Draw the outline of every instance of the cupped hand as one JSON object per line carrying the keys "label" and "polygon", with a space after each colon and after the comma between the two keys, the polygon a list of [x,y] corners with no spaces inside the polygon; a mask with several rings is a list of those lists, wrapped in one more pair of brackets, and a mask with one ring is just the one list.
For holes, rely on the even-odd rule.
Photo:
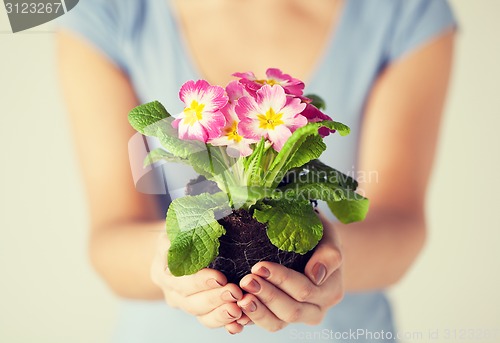
{"label": "cupped hand", "polygon": [[242,291],[237,285],[228,283],[226,277],[220,272],[213,269],[205,268],[192,275],[176,277],[169,272],[167,265],[167,253],[170,243],[165,233],[159,237],[157,251],[151,267],[151,275],[153,282],[162,289],[165,300],[169,306],[180,309],[195,316],[205,327],[214,328],[224,326],[228,332],[233,334],[241,332],[244,326],[250,322],[247,316],[243,314],[236,302],[242,299]]}
{"label": "cupped hand", "polygon": [[316,325],[321,322],[329,308],[340,302],[344,295],[342,277],[342,255],[338,238],[331,223],[320,215],[324,228],[324,233],[323,237],[305,268],[305,275],[272,262],[260,262],[253,266],[250,274],[245,276],[240,282],[241,288],[248,292],[237,303],[248,317],[256,324],[269,331],[277,331],[285,327],[289,323],[300,322],[312,325]]}

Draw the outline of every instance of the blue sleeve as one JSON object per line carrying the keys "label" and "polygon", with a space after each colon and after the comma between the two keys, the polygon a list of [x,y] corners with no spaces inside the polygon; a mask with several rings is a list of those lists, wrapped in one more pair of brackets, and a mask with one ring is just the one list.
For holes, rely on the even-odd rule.
{"label": "blue sleeve", "polygon": [[388,60],[393,61],[403,56],[412,51],[446,31],[457,27],[457,23],[447,0],[399,0],[400,6],[395,23],[391,43],[389,47]]}
{"label": "blue sleeve", "polygon": [[123,21],[120,17],[122,12],[122,6],[129,2],[125,1],[121,5],[117,1],[109,0],[81,0],[73,9],[59,19],[57,23],[58,27],[69,30],[82,37],[90,43],[113,63],[126,72],[127,72],[123,51]]}

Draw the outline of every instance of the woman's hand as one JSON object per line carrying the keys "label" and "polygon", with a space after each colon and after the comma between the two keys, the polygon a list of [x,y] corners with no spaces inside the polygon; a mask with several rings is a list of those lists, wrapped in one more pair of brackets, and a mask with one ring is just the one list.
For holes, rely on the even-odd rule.
{"label": "woman's hand", "polygon": [[251,274],[245,276],[240,282],[240,287],[249,293],[237,302],[247,316],[256,324],[269,331],[277,331],[285,327],[288,323],[299,322],[315,325],[321,322],[327,310],[343,299],[343,288],[341,267],[342,263],[342,256],[338,238],[334,231],[333,226],[324,218],[320,216],[324,227],[324,235],[306,266],[305,275],[275,263],[267,262],[260,262],[253,266]]}
{"label": "woman's hand", "polygon": [[226,330],[232,334],[241,332],[244,326],[250,322],[247,316],[243,314],[236,302],[243,297],[241,289],[236,284],[228,284],[225,276],[216,270],[205,268],[192,275],[177,277],[171,275],[167,267],[167,253],[170,243],[165,233],[159,237],[159,242],[156,255],[151,266],[151,275],[153,282],[162,289],[166,301],[169,306],[180,309],[195,316],[206,327],[213,328],[225,326]]}

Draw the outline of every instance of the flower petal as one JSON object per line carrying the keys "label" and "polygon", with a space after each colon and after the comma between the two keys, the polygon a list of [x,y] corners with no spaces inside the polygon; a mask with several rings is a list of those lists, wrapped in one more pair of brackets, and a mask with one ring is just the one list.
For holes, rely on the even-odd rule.
{"label": "flower petal", "polygon": [[248,96],[248,94],[246,91],[244,86],[237,80],[232,80],[226,87],[226,92],[229,98],[229,102],[234,102],[240,98],[244,96]]}
{"label": "flower petal", "polygon": [[288,128],[284,125],[279,125],[281,126],[277,126],[274,130],[269,130],[268,133],[268,138],[273,144],[273,149],[274,149],[279,152],[282,148],[285,143],[292,134],[289,128]]}
{"label": "flower petal", "polygon": [[197,89],[195,83],[195,81],[191,80],[189,80],[182,85],[180,90],[179,92],[179,96],[180,100],[184,102],[186,104],[190,103],[197,93]]}
{"label": "flower petal", "polygon": [[286,93],[295,95],[300,96],[303,94],[303,90],[305,86],[301,80],[294,78],[288,74],[283,73],[280,69],[274,68],[269,68],[266,72],[266,76],[270,79],[274,80],[284,87]]}
{"label": "flower petal", "polygon": [[226,120],[226,128],[228,125],[232,125],[233,122],[237,122],[237,124],[240,120],[237,114],[235,109],[236,105],[236,101],[235,103],[228,103],[225,107],[221,109],[221,111],[224,115]]}
{"label": "flower petal", "polygon": [[302,103],[300,99],[298,98],[293,98],[287,97],[287,104],[282,108],[281,112],[283,116],[282,119],[285,123],[287,125],[291,124],[297,114],[301,113],[306,108],[306,104]]}
{"label": "flower petal", "polygon": [[313,105],[309,104],[307,104],[305,108],[302,112],[301,114],[308,119],[309,122],[316,122],[326,120],[332,120],[329,116],[325,114]]}
{"label": "flower petal", "polygon": [[259,121],[255,119],[249,118],[244,118],[239,122],[238,127],[238,131],[240,135],[247,138],[259,140],[262,136],[263,137],[267,138],[267,130],[263,129],[259,127]]}
{"label": "flower petal", "polygon": [[205,80],[194,81],[190,80],[185,83],[181,88],[179,92],[179,98],[184,102],[186,106],[191,106],[192,102],[195,101],[200,104],[204,105],[203,112],[214,112],[219,110],[227,104],[228,99],[223,88],[218,86],[212,86]]}
{"label": "flower petal", "polygon": [[[313,105],[309,104],[308,103],[306,107],[304,110],[301,114],[303,116],[307,118],[308,122],[312,123],[321,121],[326,120],[332,120],[332,118],[325,114]],[[335,133],[335,130],[331,130],[325,127],[321,127],[318,131],[321,137],[323,137],[323,138],[327,136],[331,133]]]}
{"label": "flower petal", "polygon": [[228,138],[228,136],[222,136],[217,138],[209,140],[209,143],[215,146],[227,146],[227,152],[229,156],[237,158],[240,157],[245,157],[249,155],[253,152],[249,145],[258,141],[255,139],[249,139],[243,138],[241,141],[237,142],[234,140]]}
{"label": "flower petal", "polygon": [[225,95],[225,91],[222,87],[218,86],[210,86],[205,92],[201,94],[200,99],[200,103],[203,103],[205,105],[204,112],[214,112],[218,111],[226,105],[228,101],[228,97]]}
{"label": "flower petal", "polygon": [[235,111],[239,119],[242,120],[251,116],[256,116],[257,113],[258,115],[258,106],[254,99],[251,97],[243,97],[238,100],[238,101],[235,107]]}
{"label": "flower petal", "polygon": [[243,141],[232,145],[227,146],[227,154],[231,157],[237,158],[241,157],[245,157],[251,155],[253,151],[250,147],[248,143]]}
{"label": "flower petal", "polygon": [[257,92],[257,97],[256,101],[258,105],[259,112],[264,115],[271,107],[277,114],[284,107],[286,103],[286,99],[285,92],[282,86],[276,85],[271,86],[266,84],[260,88]]}
{"label": "flower petal", "polygon": [[308,123],[307,119],[303,116],[299,114],[300,115],[296,115],[292,120],[290,125],[286,125],[290,128],[291,132],[293,132],[299,128],[304,126]]}
{"label": "flower petal", "polygon": [[182,114],[174,120],[171,124],[173,128],[178,129],[180,121],[185,117],[183,116],[182,115]]}
{"label": "flower petal", "polygon": [[255,80],[257,79],[254,73],[252,72],[235,72],[237,73],[233,73],[232,76],[238,77],[242,79]]}
{"label": "flower petal", "polygon": [[205,113],[203,117],[199,122],[205,129],[208,135],[208,139],[218,137],[221,135],[222,130],[226,124],[226,119],[224,115],[221,111],[219,111],[212,113]]}
{"label": "flower petal", "polygon": [[189,125],[183,124],[182,120],[178,125],[179,131],[179,138],[184,140],[189,139],[196,140],[204,142],[207,142],[208,136],[207,132],[206,131],[202,125],[198,122],[194,123],[193,125]]}

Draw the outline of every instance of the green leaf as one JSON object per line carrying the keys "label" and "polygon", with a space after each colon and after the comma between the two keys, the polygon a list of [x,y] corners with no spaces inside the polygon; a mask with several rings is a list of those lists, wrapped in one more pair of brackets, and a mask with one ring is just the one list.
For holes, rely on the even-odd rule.
{"label": "green leaf", "polygon": [[334,202],[342,200],[347,197],[346,190],[339,187],[334,184],[332,184],[325,182],[319,182],[315,183],[293,183],[279,188],[283,193],[282,197],[291,200],[307,201],[311,199],[322,200],[328,202]]}
{"label": "green leaf", "polygon": [[255,204],[259,200],[266,198],[270,198],[279,197],[281,194],[275,194],[275,190],[271,190],[271,189],[260,186],[233,186],[229,188],[229,192],[231,195],[232,204],[234,209],[237,209],[242,207],[246,209]]}
{"label": "green leaf", "polygon": [[358,186],[358,182],[353,178],[323,163],[319,160],[315,159],[303,165],[299,168],[295,168],[288,171],[286,178],[290,182],[302,183],[321,182],[327,182],[338,185],[343,188],[347,189],[356,190]]}
{"label": "green leaf", "polygon": [[315,94],[309,94],[304,96],[312,100],[312,102],[311,104],[320,110],[325,110],[326,108],[326,104],[324,100],[319,96]]}
{"label": "green leaf", "polygon": [[226,163],[220,149],[203,143],[203,142],[192,140],[182,140],[177,137],[177,131],[171,125],[171,119],[168,118],[159,123],[156,135],[163,147],[173,155],[185,160],[188,160],[190,164],[197,173],[206,177],[207,179],[216,181],[220,188],[224,190],[224,180],[229,183],[233,182],[233,177],[228,169],[230,165]]}
{"label": "green leaf", "polygon": [[167,228],[167,233],[171,243],[168,253],[168,264],[170,272],[176,276],[187,275],[192,274],[207,266],[218,254],[219,243],[218,238],[225,233],[225,229],[218,223],[216,218],[222,217],[231,211],[228,202],[226,194],[220,192],[212,195],[207,193],[195,196],[188,196],[176,199],[170,204],[167,214],[166,224]]}
{"label": "green leaf", "polygon": [[323,227],[321,222],[308,201],[299,202],[285,201],[282,200],[278,201],[270,201],[263,205],[258,206],[254,211],[254,218],[260,222],[268,225],[267,234],[271,242],[280,249],[286,251],[293,251],[300,254],[304,254],[313,249],[317,244],[321,238],[323,233]]}
{"label": "green leaf", "polygon": [[288,139],[281,150],[275,158],[270,167],[270,171],[266,177],[265,182],[266,186],[271,187],[276,186],[287,171],[292,168],[299,167],[313,159],[317,159],[326,148],[326,146],[320,137],[318,131],[319,127],[325,127],[336,130],[342,135],[348,134],[350,129],[344,124],[328,120],[314,123],[310,123],[305,126],[298,129]]}
{"label": "green leaf", "polygon": [[161,103],[157,101],[153,101],[136,107],[129,112],[128,118],[129,122],[134,129],[143,134],[149,136],[153,136],[157,133],[157,128],[156,123],[166,118],[171,117],[170,115]]}
{"label": "green leaf", "polygon": [[197,173],[204,175],[207,179],[211,179],[215,176],[223,174],[227,178],[232,179],[232,175],[229,172],[230,165],[226,164],[226,162],[222,154],[221,150],[217,147],[213,147],[209,145],[205,145],[205,149],[195,152],[188,156],[189,161]]}
{"label": "green leaf", "polygon": [[339,122],[332,121],[333,124],[331,126],[327,126],[331,129],[335,129],[341,136],[345,136],[349,134],[350,132],[350,128],[346,125]]}
{"label": "green leaf", "polygon": [[244,168],[246,173],[249,177],[248,184],[251,185],[260,184],[262,181],[262,175],[263,171],[262,166],[262,160],[266,150],[265,147],[265,140],[263,137],[256,145],[254,149],[253,153],[244,160]]}
{"label": "green leaf", "polygon": [[348,191],[346,199],[338,201],[328,202],[328,205],[330,209],[339,221],[345,224],[364,220],[368,212],[369,206],[369,199],[351,191]]}
{"label": "green leaf", "polygon": [[211,263],[218,254],[218,250],[220,245],[218,238],[225,233],[223,227],[219,225],[221,227],[216,227],[216,225],[210,226],[199,227],[188,232],[183,232],[178,235],[176,240],[171,245],[168,252],[168,266],[171,273],[175,276],[191,275],[197,272]]}
{"label": "green leaf", "polygon": [[325,144],[319,135],[318,129],[323,126],[332,129],[338,127],[345,131],[349,128],[342,124],[332,121],[321,121],[323,122],[311,123],[298,129],[291,135],[275,158],[269,169],[271,171],[266,175],[265,184],[269,187],[276,186],[287,171],[292,168],[301,166],[313,159],[317,159],[326,148]]}
{"label": "green leaf", "polygon": [[307,136],[303,143],[299,146],[295,153],[291,156],[285,165],[284,170],[291,170],[289,169],[302,166],[306,163],[314,159],[317,159],[326,149],[326,145],[323,140],[319,135],[311,135]]}
{"label": "green leaf", "polygon": [[178,163],[185,163],[188,161],[185,159],[183,159],[172,154],[168,152],[161,148],[157,148],[149,152],[144,161],[144,167],[146,167],[154,163],[161,161],[173,162]]}
{"label": "green leaf", "polygon": [[[303,201],[311,199],[323,200],[327,203],[330,209],[340,222],[345,224],[364,220],[368,211],[369,205],[369,200],[356,193],[350,188],[345,188],[341,185],[333,182],[329,182],[325,179],[322,181],[314,176],[308,180],[305,178],[299,179],[298,182],[293,182],[279,188],[281,192],[281,198],[288,200]],[[277,191],[273,199],[278,199]]]}
{"label": "green leaf", "polygon": [[173,118],[168,118],[157,123],[156,131],[155,135],[159,140],[161,144],[167,151],[176,156],[182,158],[187,159],[191,155],[200,151],[206,150],[205,144],[199,141],[191,140],[183,140],[178,138],[177,130],[172,127]]}
{"label": "green leaf", "polygon": [[172,201],[167,212],[166,222],[167,228],[167,233],[171,241],[175,240],[176,236],[179,232],[188,231],[194,228],[216,221],[215,216],[216,213],[223,213],[230,210],[227,196],[224,192],[220,192],[213,194],[204,193],[194,196],[185,196]]}
{"label": "green leaf", "polygon": [[319,135],[318,132],[319,127],[321,127],[320,123],[310,123],[296,130],[288,139],[285,143],[280,152],[278,153],[270,167],[271,171],[272,170],[281,165],[281,166],[286,162],[290,155],[294,156],[293,155],[298,149],[308,136],[315,135]]}

